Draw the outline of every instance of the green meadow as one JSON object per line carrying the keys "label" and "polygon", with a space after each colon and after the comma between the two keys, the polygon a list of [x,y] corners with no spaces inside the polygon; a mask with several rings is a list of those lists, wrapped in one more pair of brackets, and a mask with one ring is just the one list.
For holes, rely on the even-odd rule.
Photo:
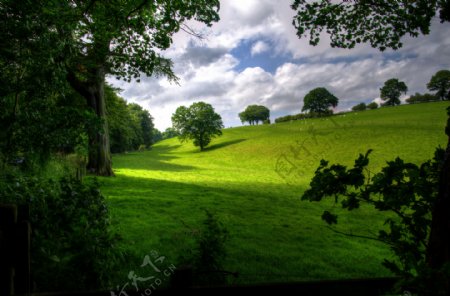
{"label": "green meadow", "polygon": [[322,158],[351,166],[358,154],[373,149],[370,159],[370,174],[376,173],[386,162],[398,156],[408,162],[419,163],[431,158],[437,145],[446,146],[444,130],[448,101],[386,108],[344,114],[331,117],[257,126],[247,126],[224,129],[221,137],[215,138],[203,153],[190,142],[182,143],[176,138],[157,142],[150,151],[113,155],[113,164],[116,177],[100,179],[102,190],[109,202],[114,226],[122,237],[121,248],[134,255],[137,261],[122,267],[121,277],[126,282],[128,272],[138,267],[145,255],[155,250],[166,257],[167,262],[177,265],[178,257],[191,249],[207,210],[215,214],[231,234],[227,243],[226,271],[239,272],[238,278],[230,277],[229,281],[236,284],[280,282],[320,279],[336,279],[389,276],[390,272],[381,265],[382,260],[391,256],[389,248],[376,241],[345,236],[332,231],[320,217],[325,209],[339,214],[337,230],[358,235],[374,236],[382,226],[386,215],[367,206],[350,212],[342,210],[332,201],[316,203],[300,200]]}

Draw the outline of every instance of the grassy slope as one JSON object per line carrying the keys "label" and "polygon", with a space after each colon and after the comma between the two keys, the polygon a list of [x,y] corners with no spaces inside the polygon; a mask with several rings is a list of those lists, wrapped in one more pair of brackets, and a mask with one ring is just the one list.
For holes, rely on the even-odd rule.
{"label": "grassy slope", "polygon": [[[301,201],[299,197],[306,188],[321,158],[350,165],[359,154],[372,147],[371,170],[376,171],[388,160],[398,156],[407,161],[418,163],[431,157],[436,146],[445,144],[444,127],[446,102],[386,108],[326,118],[263,126],[248,126],[224,130],[223,136],[214,140],[209,148],[201,154],[191,143],[181,144],[174,138],[156,144],[152,151],[115,155],[113,160],[117,178],[102,178],[104,192],[109,198],[114,219],[124,239],[123,246],[142,258],[153,249],[167,256],[168,260],[176,264],[176,258],[190,243],[205,215],[203,209],[213,211],[230,231],[226,269],[242,273],[235,282],[244,283],[289,281],[296,280],[383,276],[390,274],[379,263],[390,254],[384,245],[371,241],[345,237],[330,231],[319,217],[324,209],[341,212],[332,202],[316,203]],[[382,226],[383,215],[369,208],[341,214],[338,226],[340,230],[363,234],[374,233]],[[135,266],[136,262],[123,269],[123,277]]]}

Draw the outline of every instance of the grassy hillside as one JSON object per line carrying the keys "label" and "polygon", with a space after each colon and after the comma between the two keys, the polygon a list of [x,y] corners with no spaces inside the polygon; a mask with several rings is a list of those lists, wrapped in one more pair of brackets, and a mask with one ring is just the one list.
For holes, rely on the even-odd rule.
{"label": "grassy hillside", "polygon": [[[380,109],[324,118],[261,126],[249,126],[225,129],[222,137],[215,139],[205,151],[201,152],[190,143],[181,144],[176,138],[157,143],[151,151],[114,155],[113,163],[117,177],[101,179],[103,191],[109,199],[114,220],[123,238],[123,246],[141,258],[155,249],[176,265],[178,256],[190,248],[206,209],[216,214],[230,232],[226,270],[240,272],[238,279],[229,279],[235,283],[281,282],[298,280],[385,276],[390,273],[379,263],[390,254],[385,246],[377,242],[347,237],[333,233],[319,217],[325,208],[341,213],[338,230],[359,234],[375,233],[382,225],[383,215],[368,207],[350,212],[342,212],[332,203],[312,203],[299,200],[321,158],[350,165],[356,157],[371,147],[373,151],[370,168],[374,173],[387,161],[399,156],[407,161],[418,163],[432,157],[435,146],[445,144],[444,126],[446,102],[441,102]],[[122,279],[142,260],[123,267]]]}

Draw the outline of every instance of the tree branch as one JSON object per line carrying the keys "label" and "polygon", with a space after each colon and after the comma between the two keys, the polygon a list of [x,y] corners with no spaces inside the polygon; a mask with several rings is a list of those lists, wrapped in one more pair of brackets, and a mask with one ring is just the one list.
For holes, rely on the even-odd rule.
{"label": "tree branch", "polygon": [[186,33],[195,37],[201,40],[204,40],[206,37],[203,35],[199,33],[195,32],[196,31],[187,25],[183,23],[180,28],[180,29]]}
{"label": "tree branch", "polygon": [[147,0],[145,0],[135,8],[130,11],[125,18],[125,20],[128,20],[129,17],[136,12],[142,9],[145,5],[149,3],[149,1]]}
{"label": "tree branch", "polygon": [[86,84],[76,77],[75,73],[72,70],[68,69],[67,72],[67,80],[73,89],[85,98],[88,98],[89,96],[88,87]]}

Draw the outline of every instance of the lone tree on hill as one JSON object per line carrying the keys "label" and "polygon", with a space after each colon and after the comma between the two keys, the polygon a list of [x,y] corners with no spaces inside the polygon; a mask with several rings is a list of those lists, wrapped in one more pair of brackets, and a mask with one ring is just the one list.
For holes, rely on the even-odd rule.
{"label": "lone tree on hill", "polygon": [[259,121],[263,122],[269,120],[270,116],[270,111],[267,107],[259,105],[248,105],[244,112],[239,113],[239,117],[242,123],[247,122],[252,125],[256,123],[257,125]]}
{"label": "lone tree on hill", "polygon": [[441,70],[439,71],[433,75],[430,81],[427,85],[428,89],[431,91],[436,91],[436,97],[440,98],[442,100],[450,100],[450,71],[448,70]]}
{"label": "lone tree on hill", "polygon": [[405,83],[395,78],[394,78],[387,80],[384,85],[380,90],[380,96],[383,101],[387,101],[383,104],[386,106],[391,106],[400,105],[401,103],[400,99],[399,98],[402,93],[406,93],[408,89]]}
{"label": "lone tree on hill", "polygon": [[326,88],[320,87],[310,91],[304,98],[304,104],[301,111],[307,111],[317,113],[323,115],[332,113],[329,107],[337,107],[339,99],[333,95]]}
{"label": "lone tree on hill", "polygon": [[[396,198],[391,200],[394,204],[389,204],[389,200],[379,199],[380,207],[387,206],[395,211],[399,201],[409,210],[404,217],[409,224],[390,224],[399,227],[393,231],[381,233],[382,238],[400,238],[397,251],[401,252],[403,247],[417,251],[404,256],[403,266],[390,266],[393,271],[408,280],[415,277],[420,279],[419,288],[423,294],[431,295],[435,294],[448,295],[450,291],[450,278],[447,273],[450,262],[450,107],[447,111],[448,118],[445,131],[448,141],[446,150],[438,154],[434,162],[435,168],[430,168],[431,163],[423,163],[420,168],[404,164],[400,159],[388,165],[395,170],[386,169],[385,173],[401,179],[394,180],[390,178],[385,179],[386,182],[396,182],[386,187],[387,193],[396,191],[400,194],[402,188],[408,190],[415,187],[403,186],[404,182],[417,181],[432,188],[429,192],[430,202],[428,206],[421,205],[419,200],[416,207],[406,200]],[[308,30],[312,46],[320,42],[320,34],[324,29],[329,33],[332,47],[352,48],[358,43],[368,43],[382,51],[388,48],[398,49],[402,46],[401,37],[407,35],[416,36],[429,33],[432,18],[438,13],[442,23],[450,21],[450,1],[441,0],[381,1],[335,1],[323,0],[312,2],[304,0],[294,0],[292,7],[297,13],[293,22],[299,37],[304,37]],[[326,182],[336,180],[331,167],[341,169],[338,164],[327,168],[327,163],[322,163],[315,175],[327,177],[320,184],[322,189],[315,187],[318,191],[306,195],[312,200],[321,200],[320,191],[326,190]],[[349,177],[346,181],[361,186],[360,169],[367,165],[367,154],[360,157],[355,164],[355,170],[345,171],[345,167],[340,173]],[[338,190],[349,193],[350,201],[342,204],[353,210],[357,204],[354,194],[348,191],[345,184],[336,185]],[[417,241],[402,242],[401,229],[412,235],[425,235]],[[421,267],[416,273],[410,274],[404,270],[412,266]],[[427,194],[425,187],[418,186],[414,189],[422,190],[422,194]],[[407,179],[403,178],[408,170],[412,173]],[[426,180],[428,174],[432,173],[432,180]],[[334,216],[326,215],[322,218],[332,218]],[[421,220],[424,212],[426,219]],[[396,197],[403,197],[402,193]],[[376,186],[370,188],[377,190]],[[359,195],[364,198],[368,196]]]}
{"label": "lone tree on hill", "polygon": [[194,145],[199,147],[202,151],[210,142],[213,137],[222,135],[221,129],[224,128],[220,114],[215,113],[213,107],[209,104],[202,102],[197,102],[192,104],[189,108],[182,106],[178,107],[176,111],[172,116],[172,124],[178,135],[179,139],[183,142],[189,140],[193,140]]}

